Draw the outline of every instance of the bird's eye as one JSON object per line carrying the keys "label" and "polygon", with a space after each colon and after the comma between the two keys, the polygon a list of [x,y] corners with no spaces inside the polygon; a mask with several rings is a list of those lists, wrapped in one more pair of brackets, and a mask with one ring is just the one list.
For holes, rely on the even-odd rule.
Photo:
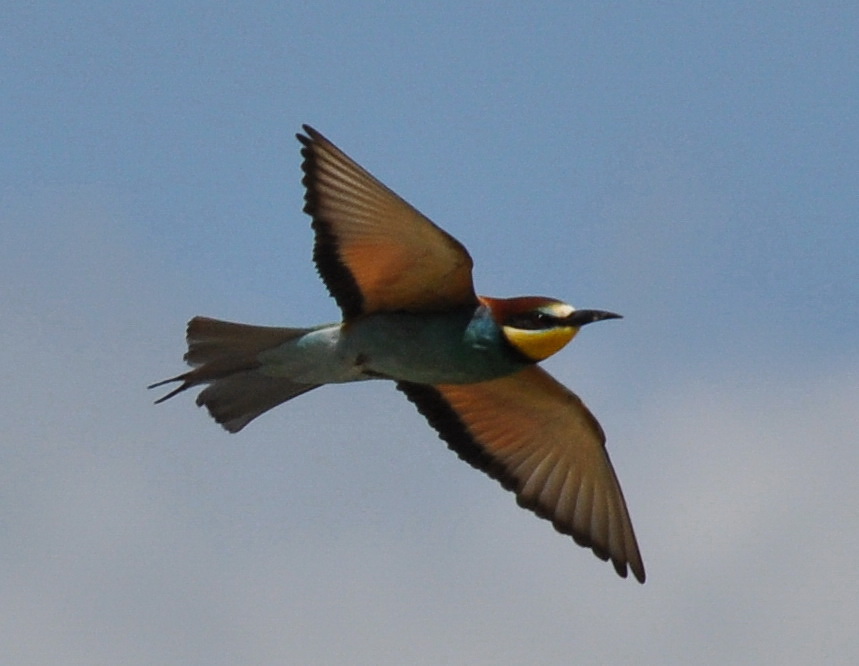
{"label": "bird's eye", "polygon": [[513,328],[524,330],[537,330],[549,328],[554,325],[555,319],[551,315],[538,311],[513,315],[508,321],[507,325]]}

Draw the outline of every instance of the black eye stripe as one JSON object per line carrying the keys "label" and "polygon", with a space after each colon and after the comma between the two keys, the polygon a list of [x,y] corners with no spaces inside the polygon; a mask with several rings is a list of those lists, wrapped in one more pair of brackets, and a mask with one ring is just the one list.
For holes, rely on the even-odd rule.
{"label": "black eye stripe", "polygon": [[557,324],[557,318],[547,313],[538,311],[514,315],[507,320],[506,325],[515,328],[525,330],[537,330],[551,328]]}

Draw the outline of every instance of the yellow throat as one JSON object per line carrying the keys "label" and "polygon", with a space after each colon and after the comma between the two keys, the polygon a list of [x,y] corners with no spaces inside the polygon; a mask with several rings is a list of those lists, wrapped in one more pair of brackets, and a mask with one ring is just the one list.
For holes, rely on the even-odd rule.
{"label": "yellow throat", "polygon": [[561,326],[548,329],[534,330],[522,329],[503,325],[502,329],[506,338],[515,348],[529,359],[536,362],[541,361],[556,353],[572,340],[578,331],[578,327],[571,327]]}

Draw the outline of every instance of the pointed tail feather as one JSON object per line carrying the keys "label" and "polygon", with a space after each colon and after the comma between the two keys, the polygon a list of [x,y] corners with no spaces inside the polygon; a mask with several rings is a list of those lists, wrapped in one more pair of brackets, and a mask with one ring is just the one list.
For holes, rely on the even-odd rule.
{"label": "pointed tail feather", "polygon": [[230,432],[238,432],[253,419],[281,403],[319,386],[293,382],[285,378],[268,376],[256,372],[260,365],[259,354],[305,334],[309,329],[254,326],[195,316],[188,324],[187,331],[188,350],[183,359],[194,369],[177,376],[152,384],[147,388],[153,388],[174,382],[182,382],[178,387],[157,400],[156,405],[188,389],[201,384],[210,384],[199,395],[196,402],[200,406],[205,405],[214,419]]}

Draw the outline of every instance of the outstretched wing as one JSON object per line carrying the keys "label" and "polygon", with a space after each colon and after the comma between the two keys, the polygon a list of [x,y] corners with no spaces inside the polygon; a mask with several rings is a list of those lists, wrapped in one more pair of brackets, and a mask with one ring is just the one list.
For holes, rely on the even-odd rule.
{"label": "outstretched wing", "polygon": [[628,567],[640,582],[645,581],[645,571],[622,492],[605,448],[605,438],[601,427],[579,398],[539,367],[531,366],[512,375],[474,384],[428,386],[401,382],[397,385],[462,459],[496,479],[506,488],[514,492],[520,505],[551,521],[557,530],[571,536],[580,545],[590,548],[603,560],[611,560],[618,574],[626,578]]}
{"label": "outstretched wing", "polygon": [[306,211],[312,217],[315,234],[314,260],[321,276],[347,319],[366,313],[385,311],[432,312],[477,303],[471,276],[472,260],[463,246],[347,156],[317,131],[305,124],[306,135],[296,135],[302,145]]}

